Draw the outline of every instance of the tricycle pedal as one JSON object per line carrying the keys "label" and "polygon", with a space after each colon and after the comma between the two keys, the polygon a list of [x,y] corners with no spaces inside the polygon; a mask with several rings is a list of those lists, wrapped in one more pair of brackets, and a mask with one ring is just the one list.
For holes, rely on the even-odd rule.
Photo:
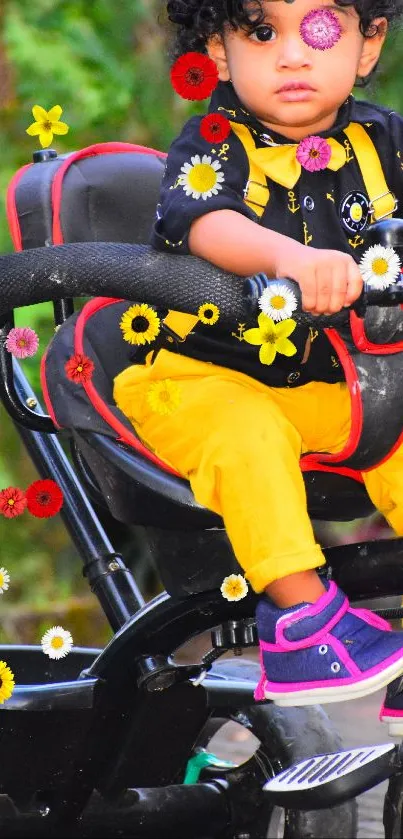
{"label": "tricycle pedal", "polygon": [[324,754],[305,759],[284,770],[266,783],[263,788],[271,796],[273,803],[283,807],[310,810],[327,808],[351,799],[381,782],[401,770],[400,747],[392,743],[344,750],[329,754]]}

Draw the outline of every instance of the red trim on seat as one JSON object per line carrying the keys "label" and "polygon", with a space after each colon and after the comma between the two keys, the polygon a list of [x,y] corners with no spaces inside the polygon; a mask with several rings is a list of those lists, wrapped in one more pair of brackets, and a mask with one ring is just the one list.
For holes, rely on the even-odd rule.
{"label": "red trim on seat", "polygon": [[340,467],[323,464],[319,463],[313,468],[302,459],[300,463],[301,472],[316,471],[327,472],[331,473],[335,473],[349,478],[355,480],[360,483],[364,483],[362,476],[360,471],[355,470],[348,467]]}
{"label": "red trim on seat", "polygon": [[69,155],[56,172],[52,185],[51,200],[53,212],[53,228],[52,239],[54,245],[64,244],[60,215],[62,198],[63,180],[66,172],[72,164],[79,160],[100,154],[134,152],[149,155],[155,155],[165,159],[167,154],[154,149],[134,144],[118,142],[97,143]]}
{"label": "red trim on seat", "polygon": [[363,412],[360,387],[355,365],[343,340],[335,329],[323,329],[336,352],[341,362],[349,389],[351,404],[351,411],[352,417],[350,434],[345,446],[340,452],[333,454],[326,454],[322,453],[308,454],[301,458],[301,469],[303,463],[308,464],[308,468],[315,470],[322,464],[336,464],[345,459],[353,455],[358,445],[362,431],[363,417]]}
{"label": "red trim on seat", "polygon": [[45,367],[46,363],[48,349],[44,354],[41,359],[40,366],[40,377],[41,385],[46,407],[51,418],[53,422],[58,429],[62,428],[58,423],[55,415],[48,388],[47,384]]}
{"label": "red trim on seat", "polygon": [[388,355],[403,351],[403,341],[399,341],[392,344],[379,344],[371,342],[368,338],[365,332],[365,324],[363,319],[358,317],[354,311],[350,311],[350,325],[353,339],[356,347],[363,353],[367,354]]}
{"label": "red trim on seat", "polygon": [[[121,441],[129,445],[147,459],[152,462],[164,471],[179,477],[183,477],[175,470],[162,461],[141,443],[139,439],[135,436],[134,432],[130,432],[124,424],[118,420],[102,399],[91,380],[82,384],[82,385],[91,403],[96,411],[117,434]],[[85,326],[88,319],[98,311],[109,305],[123,301],[119,299],[100,297],[89,301],[83,308],[77,320],[75,332],[75,353],[85,354],[83,340]]]}
{"label": "red trim on seat", "polygon": [[16,191],[18,184],[26,170],[30,168],[35,164],[29,163],[19,169],[13,176],[7,189],[6,198],[6,209],[8,222],[14,247],[16,251],[23,251],[21,230],[20,228],[17,208],[16,203]]}

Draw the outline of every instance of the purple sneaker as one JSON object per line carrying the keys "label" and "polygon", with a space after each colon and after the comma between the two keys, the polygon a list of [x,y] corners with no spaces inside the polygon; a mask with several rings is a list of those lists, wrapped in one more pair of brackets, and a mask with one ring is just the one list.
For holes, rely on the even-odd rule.
{"label": "purple sneaker", "polygon": [[384,702],[380,710],[379,717],[380,721],[388,724],[389,736],[403,736],[403,678],[398,678],[388,685]]}
{"label": "purple sneaker", "polygon": [[266,597],[262,597],[257,607],[256,616],[261,655],[262,677],[255,691],[255,700],[272,699],[277,705],[294,706],[343,701],[362,697],[378,690],[403,673],[403,633],[392,631],[389,624],[369,610],[351,607],[346,596],[333,582],[325,583],[327,590],[316,603],[302,603],[287,609],[279,609]]}

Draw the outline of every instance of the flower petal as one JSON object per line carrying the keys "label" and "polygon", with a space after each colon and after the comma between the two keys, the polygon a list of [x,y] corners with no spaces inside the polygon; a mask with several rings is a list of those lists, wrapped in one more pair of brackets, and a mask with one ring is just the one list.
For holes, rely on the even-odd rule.
{"label": "flower petal", "polygon": [[296,321],[291,318],[283,320],[275,325],[276,340],[280,339],[285,338],[292,334],[296,327]]}
{"label": "flower petal", "polygon": [[277,351],[281,354],[289,357],[295,355],[297,351],[296,347],[287,337],[283,337],[278,339],[275,346]]}
{"label": "flower petal", "polygon": [[277,350],[277,346],[273,343],[264,343],[261,347],[259,353],[259,358],[261,363],[268,365],[272,364],[275,358]]}
{"label": "flower petal", "polygon": [[40,122],[42,123],[48,121],[48,113],[43,107],[39,105],[35,105],[32,109],[32,113],[36,122]]}
{"label": "flower petal", "polygon": [[65,135],[69,132],[69,127],[66,123],[62,122],[55,122],[57,123],[52,123],[52,125],[53,133],[57,135]]}
{"label": "flower petal", "polygon": [[42,147],[42,148],[46,148],[50,146],[52,142],[53,138],[53,132],[49,130],[42,130],[39,136],[40,143]]}
{"label": "flower petal", "polygon": [[263,341],[261,330],[258,328],[253,328],[246,330],[243,334],[243,338],[249,343],[253,345],[261,345]]}
{"label": "flower petal", "polygon": [[43,131],[42,124],[36,122],[34,123],[33,123],[26,129],[26,133],[31,136],[37,136]]}
{"label": "flower petal", "polygon": [[53,123],[59,120],[61,115],[63,111],[60,105],[54,105],[49,111],[47,115],[48,120]]}

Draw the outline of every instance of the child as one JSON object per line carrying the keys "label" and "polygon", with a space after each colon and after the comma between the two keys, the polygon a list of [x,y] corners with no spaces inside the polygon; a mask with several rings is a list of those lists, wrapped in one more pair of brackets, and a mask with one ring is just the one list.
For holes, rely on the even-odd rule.
{"label": "child", "polygon": [[[378,62],[389,22],[401,12],[402,0],[335,0],[170,0],[167,5],[170,20],[177,25],[177,55],[206,52],[217,68],[219,79],[209,108],[215,127],[198,117],[191,118],[170,148],[152,242],[156,248],[174,253],[192,253],[242,277],[264,272],[268,277],[292,277],[301,287],[303,309],[316,315],[334,313],[354,302],[362,290],[362,275],[358,266],[369,221],[390,215],[403,198],[403,176],[399,150],[403,150],[403,119],[385,109],[354,100],[350,93],[357,80],[367,80]],[[189,480],[197,502],[221,515],[236,556],[254,590],[262,594],[256,613],[263,673],[255,698],[299,705],[356,698],[374,692],[403,672],[403,637],[367,610],[353,609],[335,583],[325,583],[316,572],[325,559],[313,536],[299,461],[305,451],[338,453],[349,438],[351,415],[350,397],[340,364],[324,332],[294,325],[291,298],[282,297],[289,316],[277,324],[275,299],[255,330],[241,325],[231,334],[220,328],[217,311],[207,304],[187,328],[168,324],[181,336],[175,347],[171,333],[160,350],[120,374],[115,381],[115,399],[147,446]],[[397,533],[403,536],[403,450],[401,446],[384,464],[362,475],[371,499]],[[156,411],[149,398],[150,388],[165,384],[173,397],[170,411]],[[187,82],[197,81],[197,72],[189,72]]]}

